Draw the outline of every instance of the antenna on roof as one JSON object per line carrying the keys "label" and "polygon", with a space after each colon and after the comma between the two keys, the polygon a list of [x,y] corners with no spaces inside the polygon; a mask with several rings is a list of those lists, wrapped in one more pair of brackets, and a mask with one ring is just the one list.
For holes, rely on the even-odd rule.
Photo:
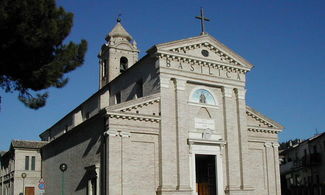
{"label": "antenna on roof", "polygon": [[319,133],[317,127],[315,130],[315,135],[318,135]]}

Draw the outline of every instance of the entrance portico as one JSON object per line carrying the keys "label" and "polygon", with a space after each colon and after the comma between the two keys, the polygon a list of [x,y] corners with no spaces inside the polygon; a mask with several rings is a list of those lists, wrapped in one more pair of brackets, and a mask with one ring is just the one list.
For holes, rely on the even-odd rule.
{"label": "entrance portico", "polygon": [[[224,141],[207,140],[193,139],[189,139],[190,153],[189,152],[190,164],[190,168],[191,186],[193,190],[192,195],[209,195],[213,192],[216,192],[216,195],[224,195],[223,173],[222,156],[222,150],[225,143]],[[213,168],[211,166],[212,163],[214,163]],[[210,182],[215,182],[215,185],[214,185]],[[197,173],[198,170],[201,173]]]}

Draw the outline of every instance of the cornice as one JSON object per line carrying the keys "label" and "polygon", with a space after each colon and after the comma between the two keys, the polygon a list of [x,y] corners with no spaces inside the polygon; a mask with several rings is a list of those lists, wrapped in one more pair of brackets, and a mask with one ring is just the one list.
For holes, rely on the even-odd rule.
{"label": "cornice", "polygon": [[159,123],[160,119],[160,117],[153,116],[143,115],[128,113],[115,112],[111,111],[107,111],[107,114],[109,118],[112,118],[126,120],[142,121],[146,122]]}
{"label": "cornice", "polygon": [[267,126],[268,127],[274,127],[274,126],[265,120],[264,120],[257,115],[252,112],[251,112],[248,110],[246,110],[246,114],[249,116],[250,116],[261,123]]}
{"label": "cornice", "polygon": [[240,63],[233,58],[231,57],[227,54],[211,44],[207,42],[201,42],[203,43],[198,43],[190,45],[188,45],[176,48],[170,49],[170,51],[178,53],[183,52],[185,53],[186,51],[193,50],[195,49],[204,47],[208,49],[218,55],[219,55],[222,61],[225,61],[231,64],[236,65],[238,65],[245,66],[241,63]]}
{"label": "cornice", "polygon": [[157,97],[157,98],[149,100],[149,101],[142,102],[138,104],[133,105],[128,107],[126,107],[120,110],[122,112],[130,111],[135,109],[144,107],[145,106],[152,105],[156,103],[159,103],[160,101],[160,97]]}
{"label": "cornice", "polygon": [[250,126],[247,128],[249,132],[255,132],[264,133],[273,134],[277,134],[282,131],[280,130],[271,128],[267,128],[259,127]]}
{"label": "cornice", "polygon": [[147,51],[150,52],[154,52],[161,49],[167,49],[185,48],[191,45],[195,45],[198,46],[201,44],[205,46],[207,46],[211,45],[212,49],[216,49],[216,51],[219,51],[224,54],[238,62],[246,67],[250,68],[250,70],[253,66],[252,64],[235,52],[226,46],[214,37],[208,34],[204,34],[206,35],[195,36],[197,37],[192,37],[180,40],[173,41],[156,45]]}

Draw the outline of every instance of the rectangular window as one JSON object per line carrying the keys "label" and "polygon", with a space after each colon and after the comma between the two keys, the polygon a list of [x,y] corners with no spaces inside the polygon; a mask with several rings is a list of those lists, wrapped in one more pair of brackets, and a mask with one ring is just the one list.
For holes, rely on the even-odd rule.
{"label": "rectangular window", "polygon": [[313,148],[314,153],[317,153],[317,145],[314,145]]}
{"label": "rectangular window", "polygon": [[136,86],[136,97],[138,98],[143,97],[143,84],[142,80],[139,80],[136,84],[135,88]]}
{"label": "rectangular window", "polygon": [[25,170],[29,170],[29,156],[25,156]]}
{"label": "rectangular window", "polygon": [[316,177],[315,181],[316,179],[316,184],[319,184],[320,182],[320,180],[319,175],[314,176]]}
{"label": "rectangular window", "polygon": [[116,94],[116,104],[122,103],[121,102],[121,93],[119,92],[117,93]]}
{"label": "rectangular window", "polygon": [[31,170],[35,170],[35,156],[32,156],[31,161]]}
{"label": "rectangular window", "polygon": [[107,76],[107,61],[105,60],[103,60],[102,67],[102,76],[103,78]]}

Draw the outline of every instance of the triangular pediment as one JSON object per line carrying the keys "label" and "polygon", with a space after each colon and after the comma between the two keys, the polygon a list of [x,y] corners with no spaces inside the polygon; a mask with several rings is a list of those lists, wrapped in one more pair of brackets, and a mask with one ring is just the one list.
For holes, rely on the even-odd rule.
{"label": "triangular pediment", "polygon": [[248,128],[255,128],[260,129],[258,128],[271,129],[278,130],[279,131],[283,129],[284,127],[278,123],[269,118],[253,109],[251,107],[247,106],[246,108],[247,124]]}
{"label": "triangular pediment", "polygon": [[[197,59],[210,61],[223,64],[227,64],[238,67],[238,68],[242,67],[243,68],[250,69],[254,66],[236,53],[217,40],[213,37],[207,34],[199,36],[181,40],[160,44],[159,44],[154,47],[157,52],[160,53],[180,55],[184,57],[195,58]],[[154,49],[152,49],[147,52],[149,52]]]}

